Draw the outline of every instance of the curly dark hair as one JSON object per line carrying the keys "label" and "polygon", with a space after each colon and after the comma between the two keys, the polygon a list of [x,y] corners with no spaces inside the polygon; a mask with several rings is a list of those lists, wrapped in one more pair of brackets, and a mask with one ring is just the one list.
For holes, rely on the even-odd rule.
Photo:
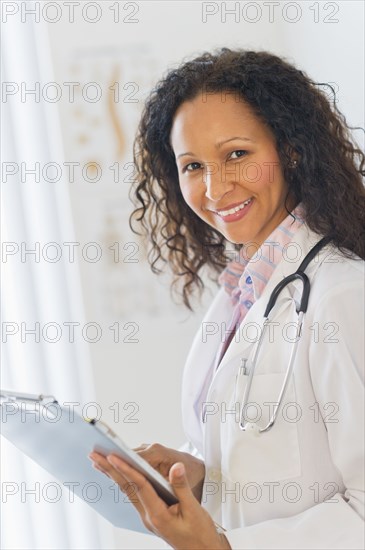
{"label": "curly dark hair", "polygon": [[[129,219],[130,227],[135,233],[149,237],[148,260],[153,273],[162,273],[162,264],[168,263],[174,275],[171,287],[183,282],[182,294],[184,304],[191,310],[190,296],[196,287],[203,291],[204,283],[199,273],[203,266],[213,269],[213,279],[227,263],[227,241],[223,235],[199,218],[186,203],[181,193],[175,157],[169,141],[174,114],[183,102],[194,99],[204,89],[213,92],[235,92],[250,105],[254,113],[273,130],[284,178],[292,195],[304,206],[306,222],[310,229],[320,234],[331,236],[333,243],[346,255],[355,254],[365,260],[364,233],[365,189],[363,183],[365,156],[352,137],[345,118],[338,109],[335,101],[331,104],[324,91],[304,73],[285,60],[266,51],[232,50],[228,48],[220,48],[212,53],[207,52],[172,69],[159,81],[147,98],[134,142],[133,156],[137,175],[129,195],[136,207]],[[296,169],[289,169],[290,151],[298,153],[300,161]],[[135,229],[134,222],[139,222],[139,231]],[[234,244],[236,251],[241,245]]]}

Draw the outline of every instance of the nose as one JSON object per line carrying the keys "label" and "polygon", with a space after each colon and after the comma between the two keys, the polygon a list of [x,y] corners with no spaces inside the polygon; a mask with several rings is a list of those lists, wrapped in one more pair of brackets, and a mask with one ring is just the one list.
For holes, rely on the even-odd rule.
{"label": "nose", "polygon": [[219,201],[224,194],[228,192],[234,188],[234,181],[221,169],[217,163],[207,163],[203,176],[203,180],[206,186],[206,192],[205,194],[208,199],[212,201]]}

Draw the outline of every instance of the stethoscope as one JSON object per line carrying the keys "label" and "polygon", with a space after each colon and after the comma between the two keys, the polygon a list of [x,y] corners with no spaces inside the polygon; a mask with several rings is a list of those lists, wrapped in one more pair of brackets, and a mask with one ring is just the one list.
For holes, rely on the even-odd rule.
{"label": "stethoscope", "polygon": [[[264,321],[261,333],[256,346],[253,352],[251,366],[241,402],[239,414],[239,426],[242,431],[252,432],[256,435],[267,431],[271,429],[275,422],[283,400],[294,365],[298,344],[301,338],[304,315],[307,309],[310,291],[310,282],[308,277],[304,272],[308,265],[313,259],[322,247],[323,247],[332,239],[329,237],[324,237],[311,249],[302,262],[296,272],[286,277],[276,285],[271,294],[264,315]],[[297,279],[301,280],[303,287],[299,308],[296,310],[298,314],[298,318],[294,343],[291,350],[289,362],[279,396],[278,400],[275,404],[268,424],[261,429],[256,422],[247,421],[243,419],[244,413],[249,403],[249,396],[255,370],[259,353],[267,327],[270,322],[269,315],[275,304],[279,295],[288,284]],[[247,359],[241,359],[242,363],[239,368],[239,372],[236,379],[236,384],[239,377],[247,374],[247,370],[246,365]]]}

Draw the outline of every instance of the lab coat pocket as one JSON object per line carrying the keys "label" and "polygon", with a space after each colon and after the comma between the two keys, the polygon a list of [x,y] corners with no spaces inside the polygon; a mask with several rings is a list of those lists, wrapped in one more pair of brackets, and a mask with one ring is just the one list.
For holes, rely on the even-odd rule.
{"label": "lab coat pocket", "polygon": [[[274,424],[269,430],[259,433],[241,430],[239,423],[241,414],[228,414],[221,420],[221,447],[224,451],[221,458],[222,475],[234,482],[265,482],[278,481],[298,477],[301,472],[301,467],[297,424],[300,419],[300,408],[296,401],[293,376],[289,382]],[[253,377],[252,384],[247,406],[243,412],[243,418],[249,422],[255,422],[259,428],[265,427],[269,422],[275,404],[278,400],[286,372],[271,374],[258,374]],[[243,374],[237,380],[235,391],[227,409],[237,411],[241,409],[242,397],[248,376]]]}

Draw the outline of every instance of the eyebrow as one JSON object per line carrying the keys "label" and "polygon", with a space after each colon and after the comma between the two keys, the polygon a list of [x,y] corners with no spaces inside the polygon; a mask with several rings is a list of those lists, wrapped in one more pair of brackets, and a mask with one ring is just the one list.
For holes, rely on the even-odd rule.
{"label": "eyebrow", "polygon": [[[216,143],[216,147],[217,149],[221,148],[224,144],[237,139],[250,142],[255,143],[255,141],[246,137],[240,136],[236,136],[231,138],[230,138],[227,140],[221,141]],[[184,156],[188,156],[189,155],[194,156],[194,153],[190,152],[187,152],[180,154],[175,158],[177,159]]]}

